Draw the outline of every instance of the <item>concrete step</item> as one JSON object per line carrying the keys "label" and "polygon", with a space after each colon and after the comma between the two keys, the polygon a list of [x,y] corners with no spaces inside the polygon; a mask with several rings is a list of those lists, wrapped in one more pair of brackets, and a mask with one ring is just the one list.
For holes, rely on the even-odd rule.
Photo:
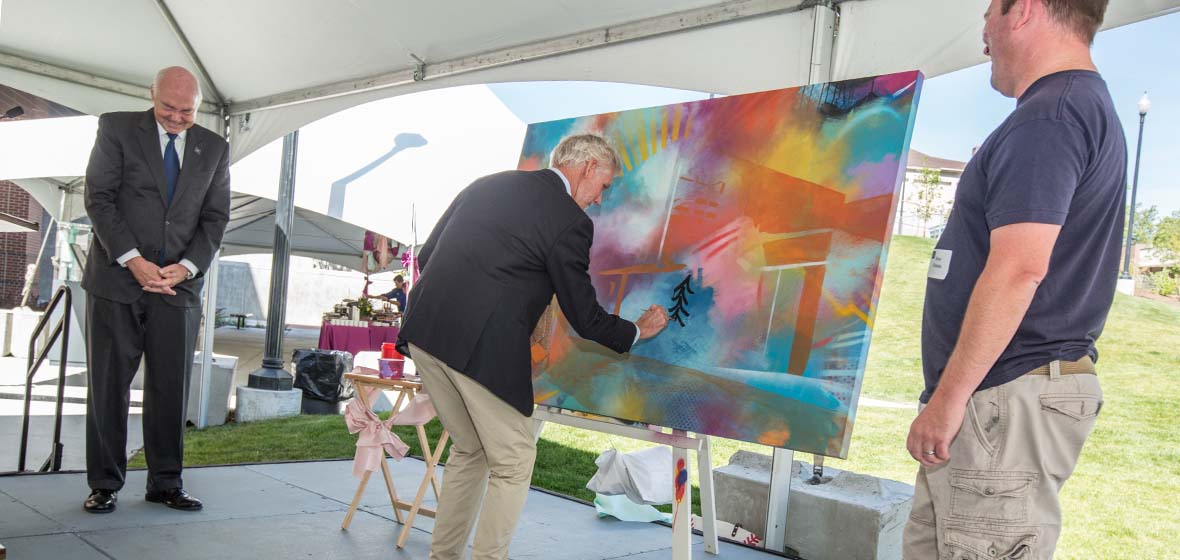
{"label": "concrete step", "polygon": [[[57,385],[34,385],[32,389],[32,401],[57,402]],[[65,386],[63,393],[63,403],[83,404],[87,403],[87,387]],[[0,385],[0,399],[24,400],[25,387],[21,385]],[[143,391],[132,389],[130,407],[142,407],[142,397]]]}

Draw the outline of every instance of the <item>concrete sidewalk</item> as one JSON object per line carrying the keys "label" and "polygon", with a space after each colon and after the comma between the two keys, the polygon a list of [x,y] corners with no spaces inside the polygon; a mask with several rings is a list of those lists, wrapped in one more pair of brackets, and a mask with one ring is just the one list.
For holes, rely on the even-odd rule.
{"label": "concrete sidewalk", "polygon": [[[30,403],[30,430],[26,463],[26,469],[36,470],[49,455],[52,447],[53,426],[55,403],[34,401]],[[85,470],[85,404],[64,403],[62,419],[63,470]],[[24,401],[0,399],[0,448],[7,450],[0,454],[0,473],[17,470],[18,454]],[[128,453],[143,448],[141,409],[132,407],[128,422]]]}
{"label": "concrete sidewalk", "polygon": [[[433,520],[418,516],[404,550],[393,545],[401,526],[395,522],[380,476],[373,477],[362,499],[362,506],[347,532],[339,528],[358,482],[351,474],[352,461],[313,462],[185,469],[185,487],[206,503],[203,512],[179,512],[143,500],[146,472],[130,472],[116,512],[105,515],[87,514],[80,508],[87,491],[83,473],[0,476],[0,539],[13,559],[147,559],[268,558],[427,559]],[[671,529],[660,525],[598,518],[593,507],[534,490],[530,494],[510,550],[512,559],[581,560],[650,560],[670,558]],[[399,497],[415,492],[426,464],[409,457],[401,462],[390,461]],[[694,559],[763,560],[779,556],[722,542],[719,556],[704,553],[700,536],[694,538]]]}

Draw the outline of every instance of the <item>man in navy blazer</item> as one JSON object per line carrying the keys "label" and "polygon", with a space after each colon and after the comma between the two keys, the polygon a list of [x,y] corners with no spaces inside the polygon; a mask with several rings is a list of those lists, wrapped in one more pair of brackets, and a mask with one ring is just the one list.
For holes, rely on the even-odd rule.
{"label": "man in navy blazer", "polygon": [[146,360],[143,401],[143,430],[148,472],[146,500],[182,510],[200,510],[203,504],[185,492],[181,477],[187,393],[201,311],[200,296],[204,275],[219,247],[229,218],[229,145],[219,135],[193,123],[201,99],[197,79],[185,68],[173,67],[160,70],[151,87],[153,108],[145,112],[108,113],[100,116],[97,137],[87,169],[85,203],[94,234],[81,286],[87,291],[86,328],[88,372],[87,443],[87,474],[91,493],[82,506],[90,513],[113,512],[126,472],[126,433],[130,385],[142,358]]}
{"label": "man in navy blazer", "polygon": [[421,276],[413,290],[401,333],[442,422],[452,437],[433,534],[430,560],[458,560],[462,556],[477,513],[479,518],[472,560],[506,559],[508,545],[528,492],[536,452],[529,338],[554,294],[571,326],[580,335],[619,353],[627,353],[638,340],[655,336],[667,325],[667,312],[654,304],[634,323],[605,312],[599,304],[588,271],[594,225],[583,209],[598,202],[620,168],[619,156],[600,136],[584,134],[565,138],[553,152],[551,169],[536,171],[508,171],[478,179],[456,197],[418,253]]}

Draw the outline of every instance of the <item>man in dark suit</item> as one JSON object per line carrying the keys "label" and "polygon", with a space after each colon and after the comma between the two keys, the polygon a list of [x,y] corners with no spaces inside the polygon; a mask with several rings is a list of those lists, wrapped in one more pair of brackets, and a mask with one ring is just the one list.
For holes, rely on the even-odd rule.
{"label": "man in dark suit", "polygon": [[452,438],[433,535],[430,560],[459,560],[478,512],[479,519],[472,560],[503,559],[528,491],[536,451],[529,337],[555,293],[563,313],[578,334],[619,353],[628,352],[637,341],[657,335],[667,324],[666,310],[652,305],[635,324],[608,313],[599,305],[588,271],[594,225],[583,209],[598,202],[621,166],[613,148],[599,136],[584,134],[565,138],[553,152],[551,169],[530,172],[510,171],[481,178],[461,192],[444,214],[421,249],[418,259],[422,274],[414,289],[401,334],[442,422]]}
{"label": "man in dark suit", "polygon": [[85,203],[95,233],[81,286],[87,291],[86,332],[88,346],[87,471],[91,493],[82,506],[90,513],[113,512],[126,472],[126,434],[130,385],[142,358],[146,355],[143,403],[143,430],[148,472],[146,500],[182,510],[200,510],[201,502],[184,491],[181,476],[188,386],[200,316],[200,293],[203,277],[218,249],[229,218],[229,155],[226,140],[193,122],[201,100],[196,77],[181,67],[161,69],[151,87],[153,108],[145,112],[108,113],[100,117],[97,137],[87,169]]}

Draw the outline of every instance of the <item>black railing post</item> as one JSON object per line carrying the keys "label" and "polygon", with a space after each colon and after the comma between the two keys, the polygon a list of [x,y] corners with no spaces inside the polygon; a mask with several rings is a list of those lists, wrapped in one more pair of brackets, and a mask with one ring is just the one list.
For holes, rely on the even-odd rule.
{"label": "black railing post", "polygon": [[[25,471],[32,396],[32,387],[34,375],[49,353],[54,343],[61,337],[61,344],[53,445],[50,455],[41,466],[40,471],[60,471],[64,447],[61,443],[61,429],[64,400],[64,391],[68,354],[68,343],[72,304],[72,293],[69,287],[63,285],[57,290],[30,337],[21,438],[17,472]],[[66,306],[61,317],[54,326],[52,335],[40,352],[36,352],[36,340],[43,332],[50,318],[63,298]]]}

